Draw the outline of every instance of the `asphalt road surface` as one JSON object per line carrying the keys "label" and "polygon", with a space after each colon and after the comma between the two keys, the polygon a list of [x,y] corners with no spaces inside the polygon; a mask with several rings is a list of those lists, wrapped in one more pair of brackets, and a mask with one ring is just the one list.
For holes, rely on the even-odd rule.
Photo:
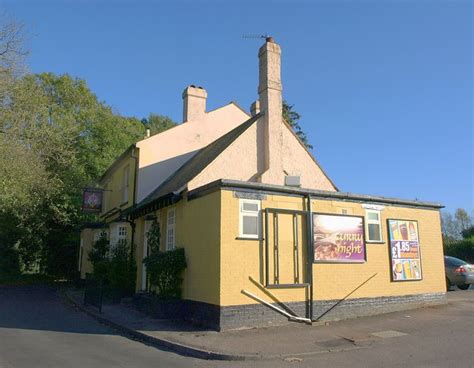
{"label": "asphalt road surface", "polygon": [[381,339],[367,348],[345,352],[326,353],[300,359],[280,360],[252,362],[229,362],[207,361],[181,356],[171,352],[163,351],[123,337],[73,308],[64,304],[55,289],[44,286],[30,286],[26,287],[0,287],[0,368],[79,367],[83,368],[92,367],[235,367],[352,367],[448,367],[453,366],[474,367],[473,353],[474,339],[474,290],[449,292],[450,300],[458,300],[445,307],[423,309],[409,312],[412,320],[404,328],[407,335],[400,337]]}

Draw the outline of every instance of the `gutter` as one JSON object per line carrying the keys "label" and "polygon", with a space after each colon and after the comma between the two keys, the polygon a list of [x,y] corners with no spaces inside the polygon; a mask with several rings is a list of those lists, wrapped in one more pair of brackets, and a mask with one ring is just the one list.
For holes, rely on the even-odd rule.
{"label": "gutter", "polygon": [[411,207],[420,207],[430,209],[438,209],[445,208],[443,204],[432,202],[413,200],[407,200],[380,196],[376,196],[357,194],[346,192],[337,192],[299,188],[277,185],[224,179],[220,179],[193,190],[188,193],[188,199],[196,198],[221,188],[235,189],[236,190],[242,189],[255,192],[256,191],[272,194],[288,194],[303,197],[310,195],[315,199],[323,199],[362,202],[369,202],[395,205]]}

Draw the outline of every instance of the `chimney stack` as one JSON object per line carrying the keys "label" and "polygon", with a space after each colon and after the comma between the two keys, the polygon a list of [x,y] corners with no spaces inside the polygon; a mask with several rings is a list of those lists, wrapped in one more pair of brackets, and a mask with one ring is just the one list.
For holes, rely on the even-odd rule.
{"label": "chimney stack", "polygon": [[258,100],[254,102],[250,105],[251,116],[253,116],[257,115],[260,111],[260,104]]}
{"label": "chimney stack", "polygon": [[[262,168],[262,176],[261,180],[266,181],[274,182],[283,170],[281,149],[283,145],[282,138],[282,95],[281,72],[281,50],[272,37],[267,37],[265,44],[259,49],[259,85],[258,89],[260,110],[265,113],[260,122],[264,145],[263,163],[259,166]],[[275,176],[270,178],[267,176]]]}
{"label": "chimney stack", "polygon": [[183,122],[200,120],[204,117],[206,110],[206,105],[207,93],[205,89],[201,87],[197,87],[193,85],[191,85],[184,90],[182,95],[183,101]]}

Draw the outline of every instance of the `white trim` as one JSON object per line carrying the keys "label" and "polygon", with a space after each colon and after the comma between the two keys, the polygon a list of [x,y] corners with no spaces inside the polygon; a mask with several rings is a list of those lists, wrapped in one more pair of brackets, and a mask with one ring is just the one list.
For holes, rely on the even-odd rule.
{"label": "white trim", "polygon": [[[239,201],[239,237],[244,238],[259,239],[260,235],[260,218],[261,202],[260,200],[246,199],[241,198]],[[244,217],[255,217],[257,220],[257,234],[248,234],[244,233],[243,225],[243,221]],[[245,204],[257,205],[257,209],[256,211],[243,208]]]}
{"label": "white trim", "polygon": [[116,246],[119,242],[126,241],[127,240],[128,228],[126,223],[118,223],[111,232],[111,234],[113,233],[114,234],[114,238],[110,237],[110,243],[111,247],[112,247]]}
{"label": "white trim", "polygon": [[371,210],[375,210],[380,211],[384,209],[386,207],[382,205],[370,204],[361,204],[362,208]]}
{"label": "white trim", "polygon": [[[381,212],[380,210],[370,209],[366,209],[365,227],[366,235],[366,241],[367,243],[376,242],[383,242],[382,222],[381,219]],[[379,227],[379,239],[370,239],[369,224],[378,225]],[[376,214],[378,218],[377,220],[371,219],[369,218],[369,214]]]}
{"label": "white trim", "polygon": [[175,208],[170,208],[167,212],[166,233],[166,251],[175,249],[176,243],[176,233],[175,229],[176,227],[176,213]]}

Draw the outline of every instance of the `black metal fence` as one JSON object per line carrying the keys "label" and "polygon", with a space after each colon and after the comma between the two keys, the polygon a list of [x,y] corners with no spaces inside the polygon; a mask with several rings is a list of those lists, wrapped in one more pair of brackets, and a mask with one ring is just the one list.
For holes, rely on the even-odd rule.
{"label": "black metal fence", "polygon": [[102,310],[104,288],[104,283],[102,279],[98,279],[94,278],[92,274],[86,274],[84,297],[83,305],[91,305],[99,309],[100,314]]}

